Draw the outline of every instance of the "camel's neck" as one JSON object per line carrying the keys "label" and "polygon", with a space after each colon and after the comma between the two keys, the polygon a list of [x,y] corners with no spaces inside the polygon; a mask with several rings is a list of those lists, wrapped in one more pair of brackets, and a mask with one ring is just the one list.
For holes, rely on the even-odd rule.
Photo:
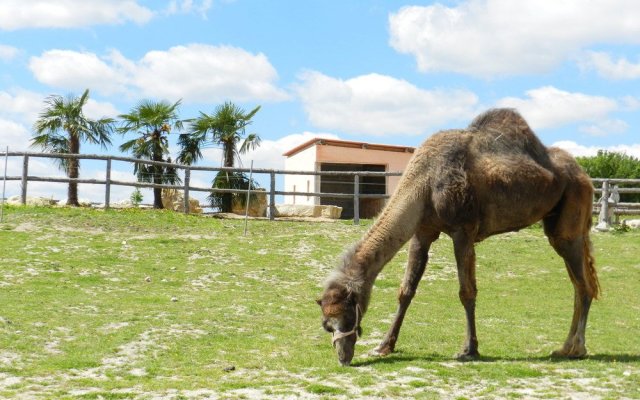
{"label": "camel's neck", "polygon": [[422,206],[423,202],[415,193],[404,193],[400,191],[394,195],[377,220],[367,233],[345,257],[341,271],[346,281],[359,296],[361,307],[366,311],[373,285],[379,273],[387,263],[414,234],[422,217],[423,210]]}

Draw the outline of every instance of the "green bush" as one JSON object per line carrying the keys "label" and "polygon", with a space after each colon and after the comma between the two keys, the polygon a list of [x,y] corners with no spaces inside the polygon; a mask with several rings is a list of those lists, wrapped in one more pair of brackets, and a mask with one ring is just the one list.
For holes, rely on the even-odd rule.
{"label": "green bush", "polygon": [[[250,180],[248,176],[240,172],[234,172],[220,171],[213,180],[212,185],[212,189],[231,189],[248,191],[250,187],[253,192],[261,187],[252,179]],[[221,212],[232,212],[234,200],[244,205],[247,203],[247,193],[228,193],[212,192],[208,197],[209,202],[211,207],[217,209]],[[251,199],[255,199],[255,194],[251,194]]]}

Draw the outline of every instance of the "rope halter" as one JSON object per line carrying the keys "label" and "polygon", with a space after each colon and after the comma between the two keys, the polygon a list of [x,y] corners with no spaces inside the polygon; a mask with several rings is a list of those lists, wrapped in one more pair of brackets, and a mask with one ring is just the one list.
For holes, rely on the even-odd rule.
{"label": "rope halter", "polygon": [[337,341],[344,338],[355,334],[358,338],[358,332],[359,320],[361,312],[360,305],[356,303],[355,316],[355,322],[353,327],[350,331],[346,332],[342,332],[339,330],[334,331],[332,337],[332,344],[334,348]]}

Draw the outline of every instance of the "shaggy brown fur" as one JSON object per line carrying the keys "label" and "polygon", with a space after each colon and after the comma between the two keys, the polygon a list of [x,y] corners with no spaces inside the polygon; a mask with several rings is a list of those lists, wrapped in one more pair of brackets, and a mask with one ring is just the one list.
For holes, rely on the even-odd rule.
{"label": "shaggy brown fur", "polygon": [[[366,312],[373,284],[379,272],[404,244],[411,239],[407,269],[399,294],[399,306],[392,326],[377,350],[384,355],[393,351],[404,316],[426,266],[430,244],[443,232],[453,239],[460,284],[460,298],[467,316],[467,336],[460,359],[476,358],[479,354],[475,325],[475,310],[476,288],[474,243],[499,233],[518,230],[541,220],[550,244],[564,260],[575,290],[574,315],[567,340],[556,356],[581,357],[586,354],[584,334],[591,300],[598,296],[599,286],[589,238],[593,192],[591,181],[571,156],[561,149],[545,147],[518,113],[511,109],[492,109],[475,118],[467,129],[442,131],[429,137],[416,152],[406,169],[396,191],[372,227],[352,249],[346,253],[342,263],[328,279],[323,297],[319,302],[322,307],[325,327],[345,332],[354,319],[354,303]],[[336,340],[338,354],[353,354],[354,339]],[[340,363],[350,363],[350,358]]]}

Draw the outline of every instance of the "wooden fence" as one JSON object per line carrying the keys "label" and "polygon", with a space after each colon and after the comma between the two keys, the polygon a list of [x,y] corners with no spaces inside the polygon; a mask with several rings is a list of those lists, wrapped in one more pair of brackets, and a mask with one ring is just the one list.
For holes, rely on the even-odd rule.
{"label": "wooden fence", "polygon": [[[6,166],[3,184],[7,181],[21,181],[21,203],[26,204],[28,182],[53,182],[64,183],[75,182],[81,184],[96,184],[105,186],[105,196],[104,207],[108,209],[110,205],[111,186],[115,185],[142,188],[152,188],[175,189],[184,191],[184,212],[189,213],[189,192],[247,193],[247,190],[221,189],[213,189],[209,187],[197,187],[190,184],[191,171],[207,171],[214,172],[223,171],[262,174],[267,174],[271,177],[268,192],[269,200],[269,218],[273,220],[275,215],[275,196],[282,195],[346,198],[352,198],[354,206],[354,223],[358,224],[360,218],[359,205],[362,198],[383,199],[390,196],[382,194],[366,194],[360,193],[360,178],[364,176],[399,176],[402,172],[374,172],[356,171],[352,172],[344,171],[327,172],[313,171],[293,171],[270,169],[227,168],[219,167],[192,166],[163,162],[152,161],[126,157],[94,155],[53,154],[34,152],[4,152],[5,162],[8,157],[22,157],[22,176],[6,176]],[[29,159],[33,157],[60,159],[102,160],[106,162],[105,179],[71,179],[67,177],[41,177],[29,175]],[[183,171],[184,176],[182,185],[159,184],[116,180],[111,178],[111,168],[113,160],[141,164],[167,166]],[[288,192],[276,189],[276,175],[353,176],[353,193]],[[640,179],[607,179],[593,178],[596,196],[601,199],[594,202],[594,213],[599,213],[602,207],[607,207],[611,202],[602,201],[602,199],[609,199],[612,193],[640,193]],[[640,203],[616,203],[615,208],[615,214],[640,214]],[[619,188],[613,188],[619,184],[638,186]]]}
{"label": "wooden fence", "polygon": [[[608,208],[613,207],[613,214],[618,215],[640,215],[640,203],[634,202],[620,202],[620,194],[640,194],[640,179],[608,179],[596,178],[592,180],[595,187],[595,192],[598,199],[594,204],[593,213],[598,214],[609,215]],[[619,185],[630,186],[636,187],[619,187]]]}
{"label": "wooden fence", "polygon": [[[111,185],[141,188],[157,188],[182,190],[184,194],[184,207],[185,213],[189,213],[189,200],[190,192],[223,193],[247,193],[247,190],[227,189],[214,189],[210,187],[203,187],[191,186],[191,171],[205,171],[214,172],[223,171],[259,174],[268,174],[270,183],[268,192],[269,200],[269,209],[268,216],[272,221],[275,216],[275,195],[345,198],[352,198],[354,207],[354,223],[358,225],[360,217],[359,205],[361,199],[367,198],[376,199],[382,199],[390,197],[384,194],[366,194],[360,193],[360,178],[366,176],[400,176],[403,172],[377,172],[359,171],[355,172],[343,171],[289,171],[273,169],[259,169],[194,166],[116,156],[59,154],[32,152],[6,152],[0,154],[6,157],[22,157],[22,176],[5,176],[4,181],[21,181],[21,204],[26,204],[28,182],[47,182],[89,184],[105,185],[104,208],[110,208]],[[41,177],[29,175],[29,159],[37,157],[42,158],[62,159],[102,160],[106,162],[105,179],[91,179],[60,177]],[[330,193],[286,191],[276,190],[276,175],[352,176],[354,184],[353,193]],[[184,171],[183,184],[177,185],[115,180],[111,178],[112,161],[121,161],[125,162],[169,167]]]}

